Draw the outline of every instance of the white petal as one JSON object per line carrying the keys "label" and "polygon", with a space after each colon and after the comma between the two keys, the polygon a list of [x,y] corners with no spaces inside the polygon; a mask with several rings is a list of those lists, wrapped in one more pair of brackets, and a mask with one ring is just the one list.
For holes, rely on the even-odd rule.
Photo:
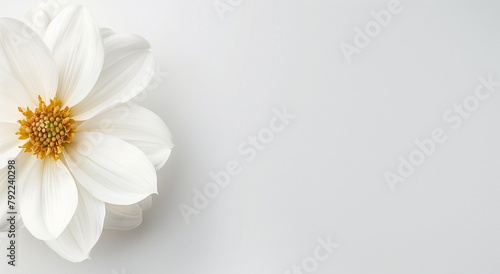
{"label": "white petal", "polygon": [[118,205],[106,204],[106,217],[104,225],[105,229],[127,230],[134,229],[142,223],[142,211],[150,209],[152,202],[152,198],[153,197],[149,196],[141,202],[131,205]]}
{"label": "white petal", "polygon": [[36,160],[28,160],[28,163],[20,168],[21,175],[19,179],[22,185],[20,187],[20,211],[26,227],[32,235],[41,240],[52,240],[57,238],[64,230],[72,219],[78,203],[78,191],[74,180],[69,172],[62,162],[47,158],[43,160],[36,159],[33,155],[29,157]]}
{"label": "white petal", "polygon": [[[55,96],[57,87],[57,72],[54,60],[51,53],[41,38],[26,25],[18,20],[6,18],[0,18],[0,92],[2,99],[7,98],[9,102],[1,103],[0,106],[8,106],[5,110],[10,112],[11,114],[17,112],[17,107],[27,107],[38,103],[38,95],[41,95],[42,99],[47,101]],[[9,122],[16,122],[12,120]]]}
{"label": "white petal", "polygon": [[91,250],[97,242],[101,235],[103,227],[106,212],[104,202],[98,200],[91,195],[82,187],[78,187],[79,193],[78,207],[71,221],[66,229],[56,240],[46,241],[46,244],[50,247],[62,257],[72,262],[80,262],[88,258]]}
{"label": "white petal", "polygon": [[51,23],[46,31],[44,39],[49,48],[53,53],[57,67],[59,76],[59,81],[57,95],[65,105],[72,107],[78,103],[87,96],[94,86],[101,72],[104,58],[104,50],[100,30],[96,22],[87,9],[77,5],[73,5],[66,8],[57,15]]}
{"label": "white petal", "polygon": [[95,197],[107,203],[123,205],[128,205],[139,202],[154,193],[157,193],[157,181],[156,172],[153,166],[145,155],[139,149],[128,143],[111,135],[93,132],[78,132],[75,136],[72,141],[63,151],[63,158],[76,180],[88,191]]}
{"label": "white petal", "polygon": [[140,202],[139,201],[139,205],[143,211],[145,211],[149,210],[152,206],[152,196],[148,196],[147,198]]}
{"label": "white petal", "polygon": [[150,51],[150,44],[144,39],[138,36],[132,35],[125,35],[111,34],[109,29],[103,29],[105,56],[103,70],[95,86],[89,95],[81,102],[73,108],[72,115],[75,120],[86,120],[115,104],[128,101],[144,90],[149,84],[155,72],[155,62]]}
{"label": "white petal", "polygon": [[127,230],[134,229],[142,223],[142,211],[141,207],[137,204],[129,205],[116,205],[106,204],[106,217],[104,227],[107,229],[123,230]]}
{"label": "white petal", "polygon": [[4,123],[0,122],[0,169],[6,166],[8,160],[14,160],[21,151],[20,145],[21,146],[28,141],[26,140],[19,140],[18,138],[19,136],[15,134],[19,129],[19,124],[11,123]]}
{"label": "white petal", "polygon": [[101,132],[115,136],[128,142],[134,145],[146,154],[157,170],[161,168],[167,160],[173,147],[172,136],[168,128],[160,117],[145,108],[137,106],[132,107],[130,106],[120,105],[107,110],[83,123],[78,128],[79,132]]}
{"label": "white petal", "polygon": [[[0,109],[3,111],[0,111],[0,122],[12,123],[17,121],[23,119],[23,115],[18,109],[19,106],[23,105],[23,109],[25,107],[30,107],[30,109],[33,109],[33,104],[26,94],[25,99],[19,99],[19,97],[22,97],[20,92],[10,92],[8,93],[3,91],[10,90],[17,90],[15,89],[5,88],[5,85],[10,85],[6,82],[13,80],[12,78],[7,81],[1,80],[7,75],[3,75],[0,70]],[[30,103],[28,105],[24,105],[26,103],[18,103],[18,101],[26,101]],[[18,90],[22,90],[22,87],[17,89]],[[15,84],[15,81],[10,82]]]}

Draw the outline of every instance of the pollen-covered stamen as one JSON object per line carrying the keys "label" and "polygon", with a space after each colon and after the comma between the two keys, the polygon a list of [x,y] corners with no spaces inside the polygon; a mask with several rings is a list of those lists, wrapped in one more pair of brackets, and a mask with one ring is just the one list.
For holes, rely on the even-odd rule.
{"label": "pollen-covered stamen", "polygon": [[69,117],[72,108],[66,107],[62,109],[62,102],[55,97],[47,106],[39,95],[39,105],[33,113],[28,107],[26,111],[19,107],[19,111],[25,116],[25,120],[18,120],[21,126],[19,132],[16,133],[21,140],[30,139],[20,148],[24,148],[24,152],[28,153],[32,153],[40,159],[44,159],[45,157],[49,157],[57,161],[60,157],[59,156],[62,152],[65,144],[70,143],[75,134],[76,127],[72,127],[75,121]]}

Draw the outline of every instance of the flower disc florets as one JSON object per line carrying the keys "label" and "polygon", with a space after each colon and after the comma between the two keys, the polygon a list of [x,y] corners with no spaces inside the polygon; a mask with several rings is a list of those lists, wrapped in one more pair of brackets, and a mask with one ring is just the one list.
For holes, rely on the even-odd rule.
{"label": "flower disc florets", "polygon": [[66,107],[62,109],[62,102],[55,97],[53,100],[50,100],[50,104],[47,106],[39,95],[39,105],[33,113],[28,107],[25,112],[20,106],[18,109],[26,118],[17,122],[21,125],[19,131],[15,134],[20,135],[19,139],[24,140],[29,139],[22,147],[26,153],[32,153],[40,159],[47,157],[51,158],[57,161],[64,148],[64,145],[70,143],[75,134],[76,127],[71,126],[76,122],[69,117],[72,108]]}

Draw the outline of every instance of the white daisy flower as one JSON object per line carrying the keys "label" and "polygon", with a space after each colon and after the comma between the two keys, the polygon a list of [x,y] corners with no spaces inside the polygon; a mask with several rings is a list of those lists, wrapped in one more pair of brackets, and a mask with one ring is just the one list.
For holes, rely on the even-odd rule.
{"label": "white daisy flower", "polygon": [[[95,20],[84,7],[72,5],[63,9],[48,22],[43,30],[34,30],[18,20],[0,17],[0,178],[7,174],[6,167],[9,160],[15,159],[17,175],[17,202],[24,225],[33,236],[44,241],[61,256],[73,262],[85,261],[100,236],[103,228],[132,229],[142,222],[142,210],[151,207],[151,194],[157,193],[157,182],[156,171],[165,164],[173,146],[170,132],[160,117],[145,108],[123,104],[147,87],[152,78],[155,66],[148,42],[137,36],[116,34],[109,30],[101,30]],[[0,215],[7,211],[6,179],[0,182]],[[7,225],[4,217],[0,221],[0,231],[5,231]]]}

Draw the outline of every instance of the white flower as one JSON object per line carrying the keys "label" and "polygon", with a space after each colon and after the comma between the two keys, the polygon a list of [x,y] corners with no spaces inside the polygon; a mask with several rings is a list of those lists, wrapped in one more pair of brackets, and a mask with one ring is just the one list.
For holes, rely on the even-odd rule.
{"label": "white flower", "polygon": [[[153,75],[155,65],[148,42],[137,36],[116,34],[107,29],[101,30],[89,12],[81,6],[71,5],[59,12],[43,29],[36,32],[22,22],[0,17],[0,179],[7,175],[6,166],[9,159],[16,159],[17,202],[24,225],[33,236],[44,241],[61,256],[73,262],[85,261],[100,236],[103,228],[128,229],[136,227],[142,221],[142,210],[151,207],[151,194],[157,193],[157,182],[156,171],[166,163],[173,145],[170,132],[160,117],[142,107],[124,104],[146,88]],[[0,218],[7,210],[6,180],[0,180]],[[0,233],[6,230],[5,217],[0,222]]]}

